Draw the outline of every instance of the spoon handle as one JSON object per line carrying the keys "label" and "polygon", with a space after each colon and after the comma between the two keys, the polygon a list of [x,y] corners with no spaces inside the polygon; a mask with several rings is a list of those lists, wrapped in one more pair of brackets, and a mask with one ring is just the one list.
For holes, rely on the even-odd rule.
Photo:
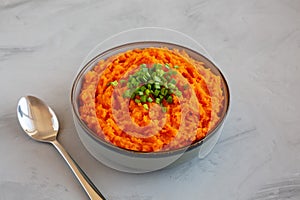
{"label": "spoon handle", "polygon": [[60,143],[56,140],[50,142],[53,144],[58,151],[67,163],[76,177],[80,183],[91,200],[105,200],[105,198],[87,176],[74,160],[71,157],[66,151]]}

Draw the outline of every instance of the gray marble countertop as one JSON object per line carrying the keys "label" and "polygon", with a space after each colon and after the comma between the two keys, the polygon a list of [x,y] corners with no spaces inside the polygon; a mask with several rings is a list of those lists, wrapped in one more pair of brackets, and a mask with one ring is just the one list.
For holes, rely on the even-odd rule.
{"label": "gray marble countertop", "polygon": [[[0,0],[0,83],[1,87],[0,116],[1,137],[0,142],[0,200],[60,200],[71,199],[75,200],[88,199],[63,160],[52,146],[35,142],[25,135],[17,122],[16,111],[17,102],[20,97],[27,94],[35,95],[47,101],[59,117],[61,127],[59,140],[66,149],[109,200],[161,200],[170,199],[249,200],[300,200],[300,95],[299,91],[300,79],[300,1],[296,0],[241,0],[227,0],[221,1],[196,0],[176,1],[170,0],[156,1],[130,0],[126,1],[66,0],[61,1],[11,0]],[[95,45],[111,35],[127,29],[146,26],[155,26],[171,28],[186,33],[205,46],[229,80],[232,96],[231,110],[221,138],[211,153],[203,161],[197,158],[177,167],[146,174],[127,174],[108,168],[97,161],[87,152],[81,143],[74,127],[69,98],[71,84],[79,66],[87,54]]]}

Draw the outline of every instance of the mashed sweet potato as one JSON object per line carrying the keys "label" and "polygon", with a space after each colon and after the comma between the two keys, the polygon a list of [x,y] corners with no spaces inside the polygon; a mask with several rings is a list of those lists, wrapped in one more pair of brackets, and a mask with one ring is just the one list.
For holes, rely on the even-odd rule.
{"label": "mashed sweet potato", "polygon": [[[209,69],[205,68],[204,64],[191,58],[185,51],[180,51],[176,49],[160,48],[135,49],[112,56],[105,60],[101,60],[93,69],[85,74],[79,98],[79,111],[81,118],[91,130],[98,134],[99,137],[121,148],[137,151],[148,152],[162,151],[180,148],[186,146],[204,138],[211,129],[214,128],[220,119],[218,115],[223,107],[224,98],[222,88],[221,77],[214,74]],[[127,90],[126,80],[139,69],[139,65],[146,64],[149,69],[152,65],[158,63],[163,65],[167,64],[173,70],[178,73],[172,77],[176,80],[176,87],[181,91],[182,95],[178,96],[172,94],[173,101],[170,103],[164,102],[159,105],[155,102],[147,102],[147,108],[129,98],[125,98],[123,94]],[[165,112],[162,111],[161,106],[166,108]],[[125,80],[125,83],[120,83],[120,80]],[[110,84],[113,82],[120,84]]]}

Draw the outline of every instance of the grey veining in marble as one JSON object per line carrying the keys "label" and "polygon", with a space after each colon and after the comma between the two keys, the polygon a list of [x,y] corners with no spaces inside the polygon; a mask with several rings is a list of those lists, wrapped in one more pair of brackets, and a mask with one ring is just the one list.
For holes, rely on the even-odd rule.
{"label": "grey veining in marble", "polygon": [[[113,200],[159,200],[170,199],[249,200],[300,200],[300,88],[300,1],[296,0],[188,0],[184,1],[174,0],[129,0],[125,1],[67,0],[0,0],[0,83],[1,87],[0,116],[0,200],[42,200],[88,199],[61,158],[50,145],[42,144],[30,140],[22,131],[17,123],[16,106],[19,97],[26,94],[35,95],[45,100],[56,112],[59,117],[61,128],[59,139],[73,157],[86,172],[107,198]],[[186,33],[204,45],[225,74],[229,82],[232,94],[232,102],[231,111],[219,142],[209,156],[202,160],[196,159],[177,167],[147,174],[137,175],[118,172],[104,166],[89,155],[80,142],[75,130],[73,123],[69,100],[70,86],[79,66],[87,54],[97,43],[118,32],[132,28],[144,26],[155,26],[171,28]]]}

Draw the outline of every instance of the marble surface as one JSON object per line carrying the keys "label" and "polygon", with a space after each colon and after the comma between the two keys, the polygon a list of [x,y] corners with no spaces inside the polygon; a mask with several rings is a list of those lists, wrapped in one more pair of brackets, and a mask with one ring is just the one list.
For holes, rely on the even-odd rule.
{"label": "marble surface", "polygon": [[[67,199],[80,200],[87,197],[63,160],[52,146],[35,142],[25,135],[18,124],[16,114],[16,105],[19,98],[27,94],[35,95],[47,101],[58,114],[61,125],[59,140],[66,149],[109,200],[159,200],[170,199],[249,200],[300,200],[300,113],[299,102],[300,68],[299,64],[300,52],[300,1],[296,0],[221,0],[185,0],[144,1],[140,0],[115,1],[51,0],[40,1],[34,0],[0,0],[0,83],[1,87],[0,116],[0,200],[63,200]],[[203,161],[197,158],[177,167],[140,175],[122,173],[108,168],[95,160],[85,149],[81,143],[74,127],[69,100],[70,86],[79,66],[89,51],[98,43],[111,35],[127,29],[144,26],[155,26],[171,28],[188,34],[205,46],[225,74],[229,82],[232,94],[231,110],[221,138],[211,153]]]}

